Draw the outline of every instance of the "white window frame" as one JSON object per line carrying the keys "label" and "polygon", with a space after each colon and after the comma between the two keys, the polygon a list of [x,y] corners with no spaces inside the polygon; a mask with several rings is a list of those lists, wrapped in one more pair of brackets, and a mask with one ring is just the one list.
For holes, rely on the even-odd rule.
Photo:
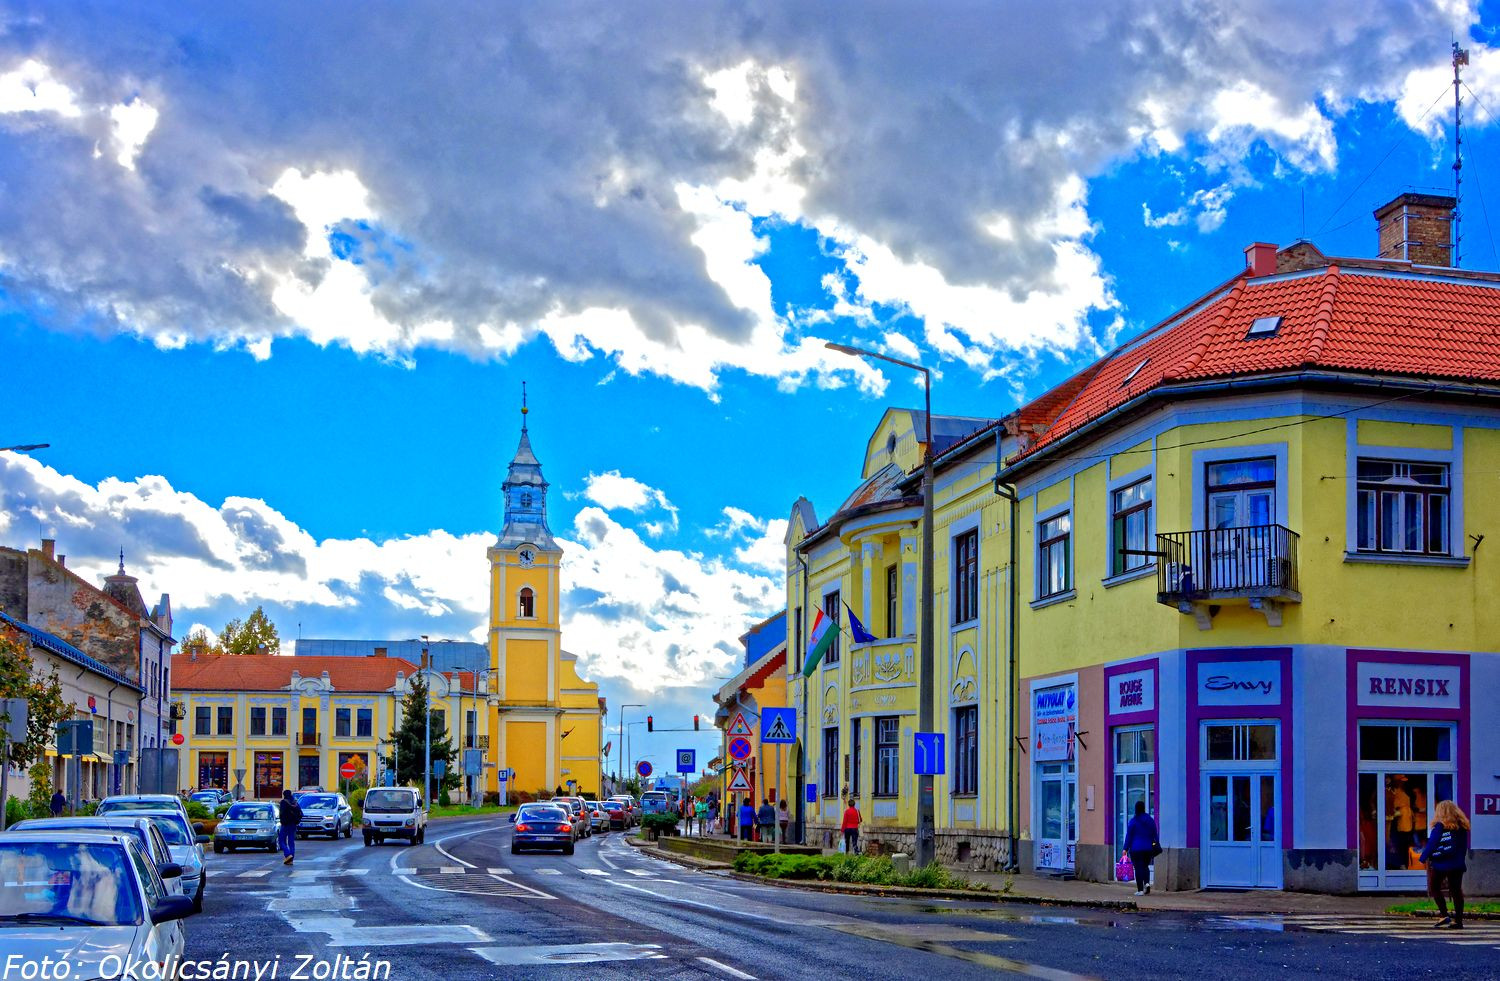
{"label": "white window frame", "polygon": [[[1076,516],[1073,512],[1073,502],[1070,498],[1066,503],[1037,514],[1034,524],[1033,558],[1034,604],[1046,605],[1076,596],[1077,571],[1075,557],[1077,533]],[[1064,550],[1068,573],[1067,582],[1063,589],[1056,593],[1043,594],[1042,570],[1042,525],[1066,514],[1072,519]]]}
{"label": "white window frame", "polygon": [[[1453,426],[1451,449],[1443,450],[1364,444],[1358,442],[1358,418],[1349,418],[1348,423],[1346,466],[1346,538],[1345,561],[1354,562],[1443,565],[1468,565],[1464,513],[1464,443],[1462,426]],[[1358,461],[1362,458],[1388,461],[1444,464],[1448,467],[1449,487],[1449,550],[1447,554],[1361,551],[1358,547]]]}
{"label": "white window frame", "polygon": [[1146,543],[1148,548],[1153,547],[1157,530],[1157,503],[1155,497],[1155,480],[1153,468],[1148,466],[1112,478],[1107,482],[1105,500],[1107,527],[1105,536],[1107,545],[1102,582],[1106,587],[1148,576],[1155,576],[1157,562],[1148,560],[1143,565],[1117,574],[1113,572],[1114,558],[1120,543],[1115,540],[1115,515],[1113,498],[1117,492],[1141,483],[1147,483],[1147,497],[1149,504],[1147,511]]}

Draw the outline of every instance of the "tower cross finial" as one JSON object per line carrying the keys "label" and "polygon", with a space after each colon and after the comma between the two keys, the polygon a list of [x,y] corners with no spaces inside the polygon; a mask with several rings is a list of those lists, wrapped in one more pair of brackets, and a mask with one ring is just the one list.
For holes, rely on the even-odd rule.
{"label": "tower cross finial", "polygon": [[119,554],[119,569],[118,574],[125,575],[124,564],[123,547],[121,547]]}
{"label": "tower cross finial", "polygon": [[526,383],[523,379],[522,388],[523,386],[523,394],[521,411],[522,415],[522,430],[524,434],[527,430],[527,422],[526,417],[528,413],[526,390]]}

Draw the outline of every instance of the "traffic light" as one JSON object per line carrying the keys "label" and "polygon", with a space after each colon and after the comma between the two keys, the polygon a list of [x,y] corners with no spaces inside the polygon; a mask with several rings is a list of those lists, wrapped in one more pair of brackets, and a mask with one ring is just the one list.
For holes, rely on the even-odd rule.
{"label": "traffic light", "polygon": [[648,732],[653,732],[654,728],[653,717],[650,715],[648,715],[646,721]]}
{"label": "traffic light", "polygon": [[700,728],[699,721],[699,717],[696,713],[693,717],[693,727],[696,732]]}

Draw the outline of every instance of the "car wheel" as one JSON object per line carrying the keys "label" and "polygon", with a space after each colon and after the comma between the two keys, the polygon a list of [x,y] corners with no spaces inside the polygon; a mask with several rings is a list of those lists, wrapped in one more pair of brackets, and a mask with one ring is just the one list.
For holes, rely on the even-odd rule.
{"label": "car wheel", "polygon": [[352,837],[352,822],[346,827],[344,836],[347,840]]}
{"label": "car wheel", "polygon": [[204,880],[200,880],[200,884],[194,899],[194,908],[195,912],[202,912],[203,908],[203,904],[204,888],[205,884]]}
{"label": "car wheel", "polygon": [[512,855],[516,855],[520,854],[520,849],[518,845],[513,842],[510,847],[510,851]]}
{"label": "car wheel", "polygon": [[222,854],[224,851],[224,846],[216,841],[213,845],[213,852],[216,854]]}
{"label": "car wheel", "polygon": [[363,835],[363,842],[365,847],[371,847],[373,843],[372,836],[367,833]]}
{"label": "car wheel", "polygon": [[563,854],[566,856],[572,856],[575,852],[575,846],[570,842],[563,847]]}
{"label": "car wheel", "polygon": [[408,847],[413,847],[419,844],[419,840],[418,835],[414,834],[409,838],[407,839],[407,843]]}

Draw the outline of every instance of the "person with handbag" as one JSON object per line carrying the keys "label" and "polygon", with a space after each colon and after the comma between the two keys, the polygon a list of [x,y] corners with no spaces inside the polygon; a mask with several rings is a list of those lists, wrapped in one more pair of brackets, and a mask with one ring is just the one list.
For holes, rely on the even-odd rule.
{"label": "person with handbag", "polygon": [[1147,813],[1144,801],[1136,801],[1134,814],[1127,827],[1124,845],[1133,866],[1137,887],[1135,895],[1139,896],[1149,894],[1151,865],[1155,856],[1161,853],[1158,828],[1154,818]]}
{"label": "person with handbag", "polygon": [[[1462,880],[1466,867],[1466,854],[1468,850],[1470,825],[1468,818],[1453,800],[1444,800],[1437,804],[1435,810],[1436,819],[1419,859],[1427,868],[1428,893],[1434,900],[1441,918],[1433,925],[1438,928],[1463,929],[1463,903]],[[1454,914],[1449,918],[1443,892],[1445,882],[1451,892]]]}

